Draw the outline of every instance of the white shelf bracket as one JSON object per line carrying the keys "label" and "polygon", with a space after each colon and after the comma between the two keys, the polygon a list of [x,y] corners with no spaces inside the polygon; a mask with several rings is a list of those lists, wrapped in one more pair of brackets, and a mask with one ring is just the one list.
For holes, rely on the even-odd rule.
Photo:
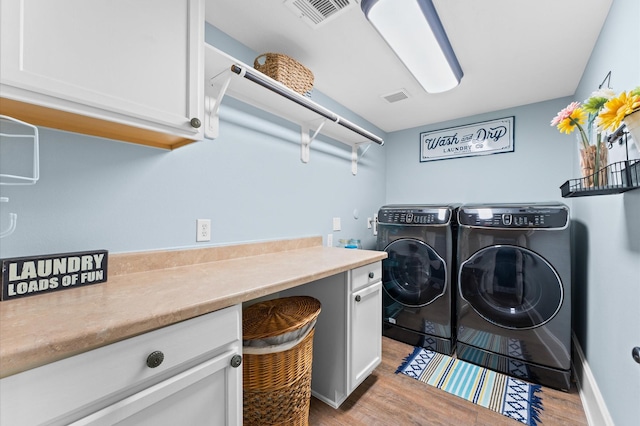
{"label": "white shelf bracket", "polygon": [[301,124],[301,161],[304,163],[308,163],[310,158],[310,145],[315,139],[327,121],[328,120],[324,119],[315,131],[311,137],[310,134],[310,124],[306,123]]}
{"label": "white shelf bracket", "polygon": [[362,154],[358,155],[358,150],[361,144],[361,143],[357,143],[352,146],[352,153],[351,157],[352,161],[352,174],[355,176],[357,173],[357,169],[358,161],[362,158],[363,158],[366,152],[367,152],[371,145],[371,143],[366,142],[362,142],[366,144],[366,148],[363,150]]}
{"label": "white shelf bracket", "polygon": [[220,90],[216,97],[206,94],[205,97],[205,137],[211,139],[216,139],[219,135],[219,110],[222,100],[226,93],[232,78],[232,74],[230,70],[227,70],[210,79],[209,85],[213,86],[213,81],[219,78],[223,78]]}

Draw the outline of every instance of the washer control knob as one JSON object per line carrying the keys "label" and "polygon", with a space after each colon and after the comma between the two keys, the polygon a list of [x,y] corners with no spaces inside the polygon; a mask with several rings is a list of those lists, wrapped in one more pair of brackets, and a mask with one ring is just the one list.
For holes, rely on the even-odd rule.
{"label": "washer control knob", "polygon": [[640,364],[640,347],[634,347],[632,350],[632,356],[635,361]]}

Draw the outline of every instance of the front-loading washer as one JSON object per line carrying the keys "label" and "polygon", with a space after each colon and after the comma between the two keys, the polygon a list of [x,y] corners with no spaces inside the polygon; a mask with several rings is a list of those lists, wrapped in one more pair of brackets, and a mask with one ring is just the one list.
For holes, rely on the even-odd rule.
{"label": "front-loading washer", "polygon": [[533,382],[563,390],[570,389],[571,347],[571,259],[569,213],[568,207],[560,203],[529,204],[463,205],[458,212],[459,229],[458,238],[457,356],[462,359]]}
{"label": "front-loading washer", "polygon": [[380,208],[378,215],[378,225],[377,248],[388,253],[388,258],[382,261],[383,301],[383,335],[416,346],[423,347],[446,354],[451,354],[455,346],[455,339],[453,322],[455,318],[453,311],[455,300],[452,280],[455,275],[454,265],[456,240],[455,235],[456,205],[388,205]]}

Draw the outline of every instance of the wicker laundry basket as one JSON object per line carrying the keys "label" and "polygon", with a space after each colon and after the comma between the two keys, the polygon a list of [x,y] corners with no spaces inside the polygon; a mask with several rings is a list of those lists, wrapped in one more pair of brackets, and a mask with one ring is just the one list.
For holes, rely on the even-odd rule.
{"label": "wicker laundry basket", "polygon": [[[295,91],[301,94],[306,94],[313,88],[314,80],[314,75],[309,69],[294,59],[284,54],[278,53],[266,53],[257,57],[254,61],[254,68]],[[261,62],[264,57],[264,63]]]}
{"label": "wicker laundry basket", "polygon": [[311,378],[314,326],[321,309],[320,301],[311,297],[295,296],[260,302],[243,310],[243,425],[308,425],[308,421],[311,391]]}

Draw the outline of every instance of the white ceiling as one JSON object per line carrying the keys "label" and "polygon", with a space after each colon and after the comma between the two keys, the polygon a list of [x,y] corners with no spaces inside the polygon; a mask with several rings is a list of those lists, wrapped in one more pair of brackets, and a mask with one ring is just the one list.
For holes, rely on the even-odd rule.
{"label": "white ceiling", "polygon": [[[464,73],[461,84],[451,91],[439,94],[427,94],[407,71],[366,19],[360,8],[359,0],[348,0],[354,5],[313,29],[284,5],[285,0],[206,0],[206,21],[258,53],[271,52],[285,53],[311,69],[315,77],[314,88],[348,108],[386,132],[395,131],[547,100],[574,94],[613,0],[433,0],[436,8]],[[390,104],[381,97],[402,89],[408,93],[410,98]]]}

